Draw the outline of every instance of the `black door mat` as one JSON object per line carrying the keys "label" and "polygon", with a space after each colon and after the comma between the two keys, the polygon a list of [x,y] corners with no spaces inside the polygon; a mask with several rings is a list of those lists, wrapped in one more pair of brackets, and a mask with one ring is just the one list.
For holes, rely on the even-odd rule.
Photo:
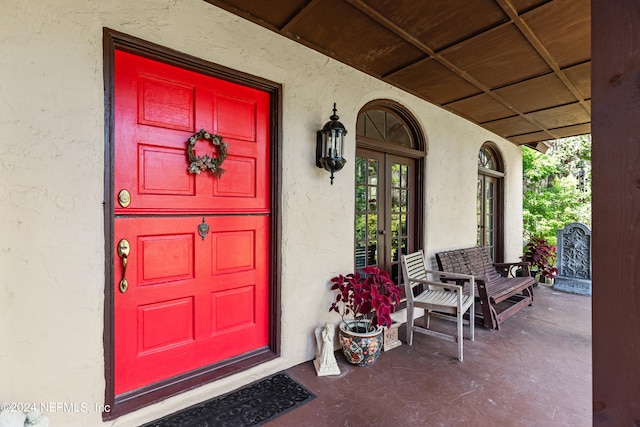
{"label": "black door mat", "polygon": [[248,385],[229,393],[204,402],[146,424],[141,427],[238,427],[259,426],[302,405],[314,399],[315,395],[291,378],[285,372],[281,372]]}

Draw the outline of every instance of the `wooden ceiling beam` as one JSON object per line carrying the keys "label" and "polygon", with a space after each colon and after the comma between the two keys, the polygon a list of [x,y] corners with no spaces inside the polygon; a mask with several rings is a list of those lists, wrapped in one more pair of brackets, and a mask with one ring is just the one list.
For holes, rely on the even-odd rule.
{"label": "wooden ceiling beam", "polygon": [[519,15],[511,0],[495,0],[519,30],[541,57],[548,65],[567,88],[576,98],[589,115],[591,114],[591,109],[581,93],[562,70],[559,64],[525,21]]}
{"label": "wooden ceiling beam", "polygon": [[244,10],[239,9],[223,0],[203,0],[206,2],[214,6],[222,9],[230,13],[245,19],[257,25],[261,26],[270,30],[277,33],[280,33],[280,29],[276,26],[255,16],[248,12]]}
{"label": "wooden ceiling beam", "polygon": [[286,24],[279,29],[280,34],[292,34],[290,28],[301,19],[321,1],[319,0],[311,0],[308,4],[304,6],[305,7],[292,17],[289,20]]}
{"label": "wooden ceiling beam", "polygon": [[[462,78],[512,111],[519,116],[533,124],[549,135],[551,139],[556,139],[556,135],[541,123],[525,114],[516,108],[505,99],[493,92],[490,87],[486,86],[435,51],[389,20],[363,1],[364,0],[345,0],[350,4],[390,31],[397,35],[407,42],[421,50],[455,74]],[[383,80],[393,74],[379,77]],[[495,27],[498,28],[507,23]]]}

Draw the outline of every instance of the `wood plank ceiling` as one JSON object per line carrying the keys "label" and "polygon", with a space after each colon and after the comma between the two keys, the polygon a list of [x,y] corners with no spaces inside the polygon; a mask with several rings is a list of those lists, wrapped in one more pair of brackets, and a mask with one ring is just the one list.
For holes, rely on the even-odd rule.
{"label": "wood plank ceiling", "polygon": [[461,116],[517,144],[535,147],[541,141],[590,133],[591,107],[590,72],[590,0],[268,0],[204,0],[210,3],[302,44]]}

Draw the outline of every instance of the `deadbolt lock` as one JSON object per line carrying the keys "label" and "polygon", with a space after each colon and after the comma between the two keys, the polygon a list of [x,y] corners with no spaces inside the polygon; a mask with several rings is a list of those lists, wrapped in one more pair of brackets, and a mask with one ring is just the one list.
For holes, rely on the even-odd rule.
{"label": "deadbolt lock", "polygon": [[125,207],[125,208],[129,206],[131,202],[131,196],[129,192],[125,189],[124,189],[119,192],[118,196],[118,200],[121,207]]}

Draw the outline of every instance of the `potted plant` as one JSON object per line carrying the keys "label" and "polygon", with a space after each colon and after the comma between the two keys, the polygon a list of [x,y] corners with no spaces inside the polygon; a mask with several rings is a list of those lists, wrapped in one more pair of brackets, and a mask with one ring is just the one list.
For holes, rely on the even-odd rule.
{"label": "potted plant", "polygon": [[391,316],[400,300],[401,287],[394,284],[387,273],[376,266],[369,266],[362,269],[362,274],[358,272],[337,276],[331,279],[332,286],[331,290],[336,291],[336,297],[330,307],[330,311],[334,311],[341,315],[342,321],[339,326],[339,337],[343,352],[350,363],[361,366],[370,366],[377,360],[383,345],[383,326],[389,327],[392,323]]}
{"label": "potted plant", "polygon": [[558,274],[558,270],[555,265],[556,251],[556,246],[549,244],[545,239],[533,237],[527,244],[524,249],[524,253],[521,259],[526,262],[530,263],[532,271],[531,272],[532,276],[539,274],[541,280],[552,279]]}

